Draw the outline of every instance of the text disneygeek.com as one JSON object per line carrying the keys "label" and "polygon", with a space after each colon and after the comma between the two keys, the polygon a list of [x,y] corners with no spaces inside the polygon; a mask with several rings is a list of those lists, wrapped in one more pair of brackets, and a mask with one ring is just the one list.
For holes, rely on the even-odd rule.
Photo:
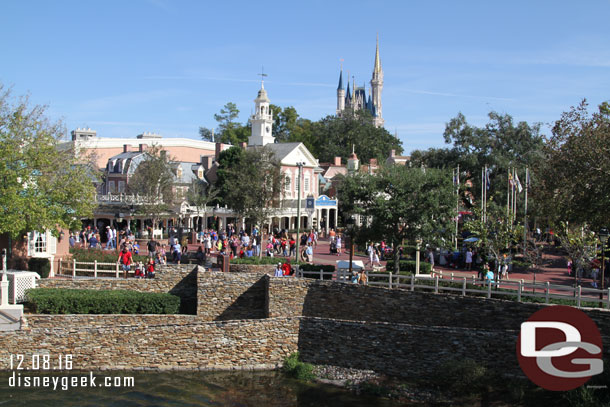
{"label": "text disneygeek.com", "polygon": [[[8,386],[12,388],[47,388],[55,390],[67,390],[71,388],[131,388],[135,386],[134,376],[96,376],[91,372],[80,375],[76,372],[72,373],[73,365],[73,354],[61,354],[55,355],[47,353],[42,354],[10,354],[9,365],[13,372],[8,381]],[[65,375],[45,375],[49,373],[59,371],[70,373]],[[34,373],[43,373],[38,376]]]}
{"label": "text disneygeek.com", "polygon": [[99,387],[114,388],[131,388],[135,386],[134,377],[125,376],[95,376],[92,371],[87,375],[53,376],[33,376],[23,375],[17,372],[13,372],[8,381],[9,387],[16,388],[48,388],[54,390],[61,390],[65,391],[71,388],[95,388]]}

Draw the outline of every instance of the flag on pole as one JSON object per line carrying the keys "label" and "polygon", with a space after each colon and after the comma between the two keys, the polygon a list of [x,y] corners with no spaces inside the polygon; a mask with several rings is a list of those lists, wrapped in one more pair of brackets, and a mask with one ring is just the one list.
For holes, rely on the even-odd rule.
{"label": "flag on pole", "polygon": [[488,168],[485,174],[486,188],[488,191],[490,188],[490,176],[491,170],[492,169]]}
{"label": "flag on pole", "polygon": [[453,184],[455,185],[459,185],[460,180],[459,179],[459,171],[456,169],[454,169],[453,180]]}
{"label": "flag on pole", "polygon": [[530,174],[528,170],[526,168],[526,187],[529,188],[531,184],[530,183]]}
{"label": "flag on pole", "polygon": [[521,193],[523,189],[522,185],[521,184],[517,173],[515,171],[515,181],[518,192]]}
{"label": "flag on pole", "polygon": [[515,187],[514,186],[514,184],[512,174],[509,173],[508,176],[508,181],[511,188]]}

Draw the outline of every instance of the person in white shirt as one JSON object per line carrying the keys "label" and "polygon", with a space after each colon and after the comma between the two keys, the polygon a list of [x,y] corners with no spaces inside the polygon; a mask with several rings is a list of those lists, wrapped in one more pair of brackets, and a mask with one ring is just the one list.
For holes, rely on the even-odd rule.
{"label": "person in white shirt", "polygon": [[469,272],[471,269],[473,258],[473,254],[471,249],[469,247],[468,249],[465,256],[465,257],[466,268]]}

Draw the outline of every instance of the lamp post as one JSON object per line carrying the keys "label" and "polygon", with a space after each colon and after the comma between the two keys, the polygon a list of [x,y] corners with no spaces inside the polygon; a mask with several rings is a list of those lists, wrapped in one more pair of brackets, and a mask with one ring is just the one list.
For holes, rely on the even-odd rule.
{"label": "lamp post", "polygon": [[605,247],[608,241],[609,235],[610,234],[607,228],[604,227],[600,229],[598,234],[600,240],[602,244],[602,249],[601,280],[601,288],[602,292],[600,294],[600,299],[603,299],[603,294],[605,278]]}
{"label": "lamp post", "polygon": [[354,250],[355,244],[354,246],[355,228],[355,220],[353,216],[352,216],[348,219],[347,224],[347,229],[349,234],[350,240],[350,245],[349,268],[349,273],[348,278],[351,278],[353,270],[353,256]]}
{"label": "lamp post", "polygon": [[300,244],[300,225],[301,221],[300,217],[301,203],[302,179],[303,166],[306,164],[303,162],[297,162],[296,164],[299,170],[298,173],[298,186],[297,191],[298,189],[297,206],[297,227],[296,248],[295,259],[298,263],[299,260]]}

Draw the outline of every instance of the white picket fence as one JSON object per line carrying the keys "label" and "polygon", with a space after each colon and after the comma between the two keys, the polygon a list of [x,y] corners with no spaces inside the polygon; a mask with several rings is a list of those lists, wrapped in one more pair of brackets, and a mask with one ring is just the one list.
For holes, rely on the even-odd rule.
{"label": "white picket fence", "polygon": [[[549,304],[551,299],[571,300],[579,309],[583,302],[602,304],[604,308],[610,309],[610,289],[601,290],[594,288],[576,287],[546,283],[529,283],[522,281],[512,281],[506,280],[491,282],[478,281],[474,276],[470,279],[464,277],[455,279],[452,274],[450,278],[437,274],[431,275],[407,276],[390,273],[370,273],[366,271],[368,285],[384,287],[391,289],[406,289],[412,291],[430,291],[436,293],[449,293],[462,295],[475,294],[487,298],[496,298],[511,299],[516,296],[518,302],[522,302],[525,297],[544,299],[544,303]],[[312,278],[340,283],[352,283],[348,270],[340,270],[332,272],[316,271],[303,271],[299,269],[296,274],[298,278]],[[384,281],[378,281],[381,277]],[[473,288],[475,286],[482,288]]]}
{"label": "white picket fence", "polygon": [[[107,263],[95,261],[91,262],[77,262],[76,260],[69,261],[59,261],[59,270],[54,274],[57,276],[76,278],[74,277],[84,277],[84,276],[96,278],[101,277],[113,277],[118,278],[123,276],[123,271],[119,263]],[[128,274],[134,274],[136,270],[133,263],[131,269]]]}

